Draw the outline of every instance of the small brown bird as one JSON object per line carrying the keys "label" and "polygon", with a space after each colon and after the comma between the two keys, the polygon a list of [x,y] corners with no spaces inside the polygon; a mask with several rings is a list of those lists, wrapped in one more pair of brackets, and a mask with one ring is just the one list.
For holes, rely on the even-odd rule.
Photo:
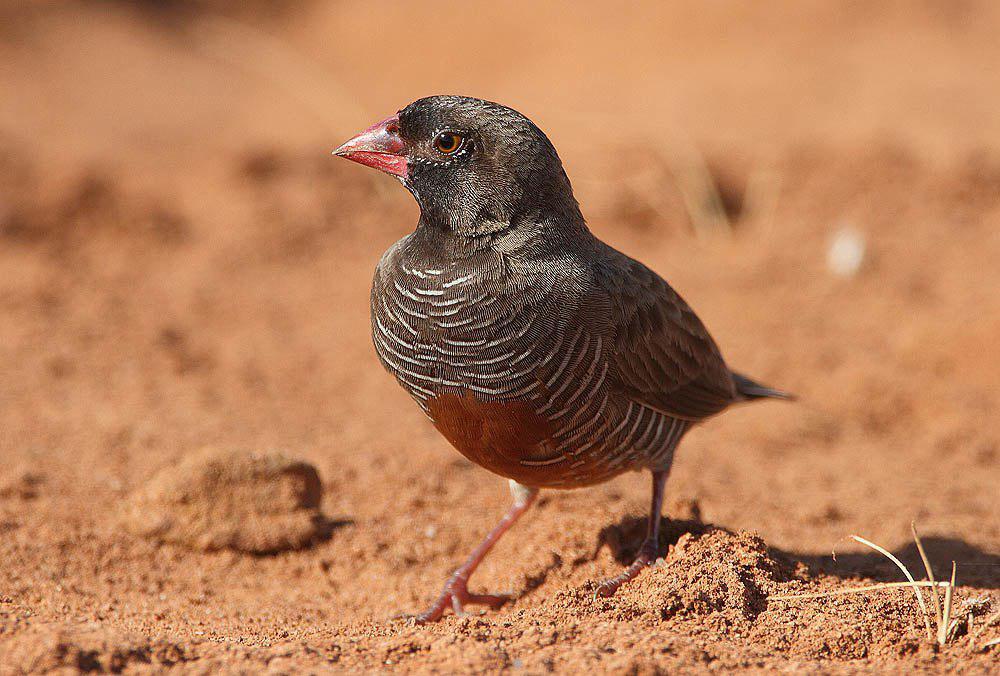
{"label": "small brown bird", "polygon": [[343,144],[333,153],[395,176],[416,197],[421,215],[415,231],[394,244],[378,263],[371,294],[372,335],[379,358],[455,448],[474,463],[509,479],[515,502],[508,513],[447,582],[439,599],[416,620],[437,621],[449,606],[460,614],[466,604],[503,605],[504,596],[469,593],[467,580],[490,549],[534,501],[540,488],[568,489],[600,483],[629,470],[650,469],[653,481],[647,536],[634,563],[620,575],[599,585],[597,595],[609,596],[656,559],[664,487],[678,442],[692,425],[744,400],[789,397],[729,370],[708,331],[683,299],[655,272],[597,239],[588,229],[556,151],[544,133],[522,114],[496,103],[460,96],[433,96],[419,100]]}

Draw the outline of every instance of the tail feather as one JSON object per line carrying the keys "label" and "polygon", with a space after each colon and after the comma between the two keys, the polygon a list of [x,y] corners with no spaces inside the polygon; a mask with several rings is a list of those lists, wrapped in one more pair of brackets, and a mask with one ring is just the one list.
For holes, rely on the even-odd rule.
{"label": "tail feather", "polygon": [[743,375],[736,372],[732,372],[732,376],[738,393],[745,399],[749,400],[763,398],[772,398],[788,400],[797,400],[796,395],[768,387],[757,382]]}

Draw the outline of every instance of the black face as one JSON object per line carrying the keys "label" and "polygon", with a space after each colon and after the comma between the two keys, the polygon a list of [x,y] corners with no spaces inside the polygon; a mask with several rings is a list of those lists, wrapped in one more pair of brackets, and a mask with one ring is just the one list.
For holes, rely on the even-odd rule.
{"label": "black face", "polygon": [[471,236],[500,231],[517,225],[521,218],[558,217],[567,211],[579,215],[570,185],[555,150],[545,135],[531,121],[512,109],[483,100],[456,96],[435,96],[418,100],[399,112],[399,134],[405,144],[407,174],[403,181],[418,200],[424,223]]}

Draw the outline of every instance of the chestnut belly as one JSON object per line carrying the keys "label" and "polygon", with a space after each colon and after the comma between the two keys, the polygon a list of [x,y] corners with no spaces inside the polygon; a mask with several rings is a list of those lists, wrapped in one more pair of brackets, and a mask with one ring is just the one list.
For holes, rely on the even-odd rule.
{"label": "chestnut belly", "polygon": [[426,402],[428,413],[438,430],[466,458],[499,475],[532,487],[574,488],[599,483],[631,468],[626,466],[608,467],[598,444],[584,457],[578,458],[557,451],[552,421],[537,414],[531,402],[522,400],[496,402],[479,400],[467,390],[464,394],[442,394]]}

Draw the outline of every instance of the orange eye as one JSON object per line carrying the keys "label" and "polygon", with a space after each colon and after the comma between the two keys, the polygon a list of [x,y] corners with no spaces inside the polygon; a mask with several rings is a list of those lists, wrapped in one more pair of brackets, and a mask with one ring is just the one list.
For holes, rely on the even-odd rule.
{"label": "orange eye", "polygon": [[463,137],[453,132],[446,131],[438,135],[434,141],[434,146],[436,150],[446,155],[455,153],[462,145]]}

